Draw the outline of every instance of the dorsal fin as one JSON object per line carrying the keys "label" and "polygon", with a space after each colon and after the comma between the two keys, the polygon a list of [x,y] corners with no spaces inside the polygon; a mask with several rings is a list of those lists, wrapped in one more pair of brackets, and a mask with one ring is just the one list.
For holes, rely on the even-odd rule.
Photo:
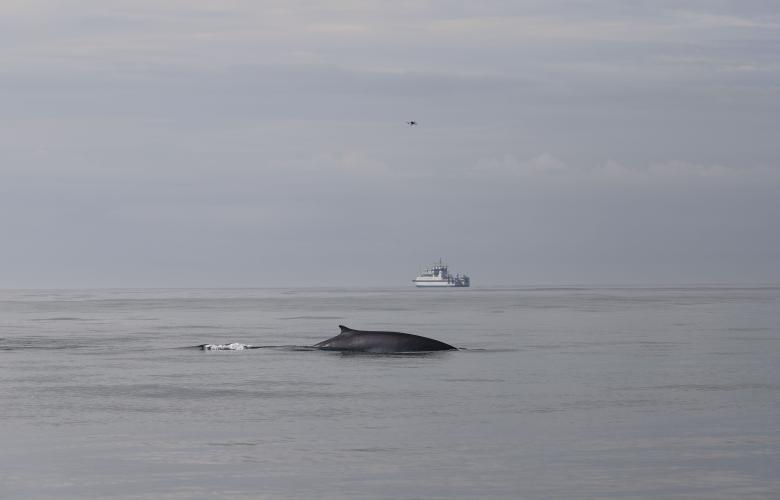
{"label": "dorsal fin", "polygon": [[344,333],[354,331],[354,330],[348,327],[343,325],[339,325],[339,327],[341,331],[341,333]]}

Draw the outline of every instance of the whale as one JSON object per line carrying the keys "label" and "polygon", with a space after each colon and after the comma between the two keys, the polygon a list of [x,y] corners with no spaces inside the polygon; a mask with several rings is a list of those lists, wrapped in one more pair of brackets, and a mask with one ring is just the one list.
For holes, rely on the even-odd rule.
{"label": "whale", "polygon": [[402,332],[356,330],[340,324],[340,334],[316,344],[312,347],[323,350],[375,353],[395,353],[457,350],[453,346],[437,340],[421,336]]}

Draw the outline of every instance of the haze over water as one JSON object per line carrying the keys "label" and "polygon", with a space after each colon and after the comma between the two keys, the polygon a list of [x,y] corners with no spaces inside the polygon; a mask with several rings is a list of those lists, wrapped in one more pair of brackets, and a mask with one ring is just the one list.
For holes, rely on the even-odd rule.
{"label": "haze over water", "polygon": [[[780,488],[780,288],[710,288],[560,288],[423,290],[407,289],[244,289],[0,290],[0,498],[506,498],[777,498]],[[399,330],[435,338],[464,349],[427,355],[349,355],[284,347],[244,351],[203,352],[186,346],[232,342],[276,346],[308,346],[338,333],[339,323],[355,328]]]}

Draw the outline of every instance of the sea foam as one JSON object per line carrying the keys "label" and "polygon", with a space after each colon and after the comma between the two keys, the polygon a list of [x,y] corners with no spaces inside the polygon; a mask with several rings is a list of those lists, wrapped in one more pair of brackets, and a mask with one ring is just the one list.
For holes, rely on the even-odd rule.
{"label": "sea foam", "polygon": [[206,344],[202,345],[202,350],[242,350],[247,349],[252,347],[246,344],[236,343],[231,343],[229,344]]}

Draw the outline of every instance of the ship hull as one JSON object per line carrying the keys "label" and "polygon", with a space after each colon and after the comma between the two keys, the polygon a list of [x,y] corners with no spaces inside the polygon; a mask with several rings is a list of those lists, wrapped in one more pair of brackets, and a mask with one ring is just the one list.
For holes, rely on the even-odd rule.
{"label": "ship hull", "polygon": [[453,287],[458,287],[463,285],[457,285],[457,284],[445,281],[414,281],[416,287],[425,288],[432,288]]}

